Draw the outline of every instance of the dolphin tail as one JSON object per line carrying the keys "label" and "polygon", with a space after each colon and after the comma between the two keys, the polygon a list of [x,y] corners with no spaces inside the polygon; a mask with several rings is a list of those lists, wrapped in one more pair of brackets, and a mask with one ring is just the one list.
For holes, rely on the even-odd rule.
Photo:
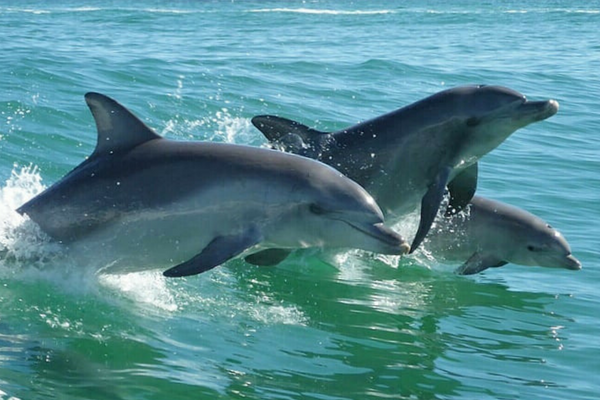
{"label": "dolphin tail", "polygon": [[275,147],[291,153],[298,154],[312,158],[317,158],[322,146],[322,140],[331,132],[323,132],[311,128],[298,122],[284,118],[271,115],[260,115],[252,118],[252,123],[271,143]]}

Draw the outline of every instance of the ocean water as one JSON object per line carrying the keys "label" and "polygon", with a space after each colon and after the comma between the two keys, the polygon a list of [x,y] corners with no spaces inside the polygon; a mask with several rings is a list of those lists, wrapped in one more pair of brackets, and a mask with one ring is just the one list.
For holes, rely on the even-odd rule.
{"label": "ocean water", "polygon": [[[0,357],[0,399],[594,399],[600,396],[599,244],[600,222],[600,30],[600,1],[345,1],[139,1],[130,6],[118,1],[5,1],[0,2]],[[398,108],[449,87],[473,83],[505,85],[533,99],[557,99],[561,110],[553,117],[520,130],[480,162],[479,194],[519,206],[547,220],[564,234],[584,268],[579,272],[510,265],[465,278],[423,251],[399,260],[353,251],[335,255],[313,251],[297,253],[276,268],[257,268],[236,260],[201,276],[167,280],[157,271],[126,275],[103,275],[64,259],[60,247],[46,240],[36,227],[13,210],[81,162],[95,148],[95,124],[83,100],[84,93],[95,90],[117,99],[165,137],[182,140],[209,140],[262,146],[266,140],[249,122],[252,116],[269,112],[327,130],[337,129]],[[416,216],[397,227],[408,236],[416,229]]]}

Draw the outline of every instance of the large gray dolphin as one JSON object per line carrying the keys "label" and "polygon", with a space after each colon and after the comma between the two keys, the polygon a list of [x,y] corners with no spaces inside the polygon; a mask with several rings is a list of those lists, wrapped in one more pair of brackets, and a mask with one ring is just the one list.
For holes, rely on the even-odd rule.
{"label": "large gray dolphin", "polygon": [[541,266],[577,270],[581,268],[581,264],[571,253],[570,246],[562,235],[539,217],[514,206],[478,196],[474,196],[469,205],[465,210],[438,221],[429,234],[424,247],[436,257],[449,261],[465,262],[456,271],[460,274],[475,274],[488,268],[497,267],[510,263],[527,266]]}
{"label": "large gray dolphin", "polygon": [[97,145],[92,155],[56,183],[16,210],[28,216],[53,238],[81,249],[91,257],[109,254],[112,259],[112,267],[135,270],[176,265],[163,274],[167,276],[185,276],[204,272],[238,255],[249,255],[249,261],[258,264],[274,264],[284,259],[290,249],[306,247],[348,247],[389,254],[403,254],[410,248],[400,236],[383,225],[383,214],[373,199],[364,189],[329,166],[306,158],[273,150],[221,143],[171,141],[162,138],[119,103],[99,93],[87,93],[85,98],[95,120],[98,133]]}
{"label": "large gray dolphin", "polygon": [[557,112],[558,104],[555,100],[527,101],[524,95],[504,87],[479,85],[459,87],[443,91],[392,112],[333,133],[321,132],[287,119],[274,116],[255,116],[251,122],[278,148],[322,161],[334,167],[367,189],[380,205],[388,222],[396,222],[403,216],[421,207],[420,224],[411,246],[411,252],[417,248],[427,234],[437,213],[447,184],[451,195],[451,207],[458,210],[464,207],[474,195],[477,182],[477,161],[500,144],[514,131],[531,123],[548,118]]}

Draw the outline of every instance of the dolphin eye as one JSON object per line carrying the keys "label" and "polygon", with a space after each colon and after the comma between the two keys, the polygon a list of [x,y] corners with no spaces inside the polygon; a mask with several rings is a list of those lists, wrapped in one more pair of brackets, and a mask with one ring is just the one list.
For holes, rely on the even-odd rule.
{"label": "dolphin eye", "polygon": [[536,247],[532,245],[528,245],[527,248],[528,251],[532,252],[536,252],[541,251],[541,248]]}
{"label": "dolphin eye", "polygon": [[322,207],[315,203],[311,203],[309,206],[309,208],[310,212],[316,215],[321,215],[326,213],[326,210]]}
{"label": "dolphin eye", "polygon": [[554,229],[553,228],[550,224],[547,224],[546,227],[550,229]]}
{"label": "dolphin eye", "polygon": [[480,119],[476,117],[471,117],[466,120],[466,125],[469,127],[474,127],[480,124]]}

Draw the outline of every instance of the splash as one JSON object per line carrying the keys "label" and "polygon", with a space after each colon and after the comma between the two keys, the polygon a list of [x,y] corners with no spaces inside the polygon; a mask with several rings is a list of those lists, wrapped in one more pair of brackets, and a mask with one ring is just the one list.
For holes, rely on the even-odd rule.
{"label": "splash", "polygon": [[173,291],[167,285],[166,279],[157,271],[142,272],[126,274],[102,274],[98,276],[98,280],[101,285],[111,290],[118,292],[120,296],[128,298],[148,310],[157,310],[169,312],[175,312],[178,308]]}
{"label": "splash", "polygon": [[34,223],[27,217],[21,215],[15,210],[20,206],[41,192],[45,189],[39,170],[36,166],[19,167],[15,164],[9,178],[0,189],[0,278],[11,277],[9,278],[31,283],[40,280],[51,283],[70,292],[82,292],[86,294],[97,290],[89,276],[95,274],[93,270],[84,268],[73,262],[60,244],[54,242]]}
{"label": "splash", "polygon": [[[238,144],[255,144],[257,136],[253,129],[250,119],[232,115],[228,108],[224,107],[210,115],[199,119],[184,119],[177,115],[165,123],[165,127],[161,130],[160,135],[165,136],[171,135],[178,137],[184,137],[188,139],[210,141]],[[208,130],[213,133],[207,133]]]}
{"label": "splash", "polygon": [[9,178],[0,189],[0,267],[4,266],[6,262],[20,263],[29,262],[40,263],[56,252],[56,247],[51,244],[48,237],[28,218],[19,214],[16,209],[30,199],[45,189],[38,168],[34,166],[28,166],[19,168],[15,164]]}
{"label": "splash", "polygon": [[227,108],[223,108],[215,114],[214,122],[217,124],[216,134],[222,137],[226,143],[246,143],[250,140],[248,136],[252,126],[249,119],[236,117],[232,116]]}
{"label": "splash", "polygon": [[123,299],[132,301],[140,312],[148,314],[180,313],[186,315],[197,315],[216,320],[226,319],[251,321],[261,324],[303,325],[307,319],[297,307],[279,302],[268,293],[262,292],[253,286],[248,290],[239,291],[240,282],[224,268],[217,271],[187,279],[171,279],[163,277],[159,271],[141,272],[126,274],[104,274],[99,276],[100,284]]}

